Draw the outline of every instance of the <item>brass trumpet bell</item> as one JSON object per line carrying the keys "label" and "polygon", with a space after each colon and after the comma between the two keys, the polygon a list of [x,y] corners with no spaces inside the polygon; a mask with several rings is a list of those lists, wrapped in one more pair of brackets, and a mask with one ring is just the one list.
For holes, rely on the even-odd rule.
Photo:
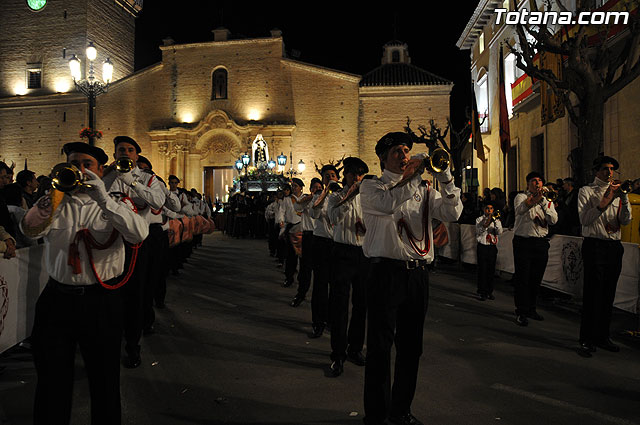
{"label": "brass trumpet bell", "polygon": [[449,167],[450,161],[450,155],[445,149],[441,148],[436,148],[425,160],[425,166],[430,172],[435,173],[439,173],[445,170]]}
{"label": "brass trumpet bell", "polygon": [[121,157],[115,161],[115,167],[116,171],[123,173],[126,173],[131,171],[135,166],[134,161],[127,157]]}
{"label": "brass trumpet bell", "polygon": [[501,216],[500,211],[495,211],[492,215],[492,217],[491,217],[493,221],[495,221],[499,219],[500,219]]}
{"label": "brass trumpet bell", "polygon": [[342,188],[342,187],[339,183],[335,181],[332,181],[328,183],[328,192],[331,193],[340,191]]}
{"label": "brass trumpet bell", "polygon": [[633,188],[633,180],[628,179],[624,181],[620,184],[619,191],[624,194],[628,194],[632,192]]}
{"label": "brass trumpet bell", "polygon": [[51,174],[52,182],[52,187],[57,190],[63,192],[69,192],[81,186],[83,186],[84,176],[79,169],[70,163],[60,163],[53,167]]}
{"label": "brass trumpet bell", "polygon": [[546,187],[542,188],[543,193],[543,197],[549,202],[554,202],[556,201],[558,197],[558,193],[557,192]]}

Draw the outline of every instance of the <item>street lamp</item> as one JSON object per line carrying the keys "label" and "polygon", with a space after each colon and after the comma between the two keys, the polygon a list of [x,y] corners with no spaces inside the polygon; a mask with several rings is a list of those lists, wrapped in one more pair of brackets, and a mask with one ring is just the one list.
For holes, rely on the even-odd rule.
{"label": "street lamp", "polygon": [[[108,57],[103,64],[102,81],[99,81],[94,74],[94,62],[97,57],[97,50],[91,41],[86,49],[85,55],[89,62],[89,69],[87,78],[82,79],[80,59],[74,54],[69,61],[70,72],[77,90],[83,93],[88,98],[89,108],[89,127],[92,133],[95,132],[95,100],[98,95],[106,92],[111,82],[113,74],[113,65]],[[89,138],[89,145],[95,145],[95,136],[91,135]]]}
{"label": "street lamp", "polygon": [[[297,170],[294,170],[293,167],[292,152],[290,152],[290,169],[285,172],[282,174],[287,174],[290,178],[294,177],[294,176],[302,174],[305,169],[306,169],[306,165],[301,158],[297,166]],[[285,165],[286,163],[286,157],[284,157],[285,159]]]}

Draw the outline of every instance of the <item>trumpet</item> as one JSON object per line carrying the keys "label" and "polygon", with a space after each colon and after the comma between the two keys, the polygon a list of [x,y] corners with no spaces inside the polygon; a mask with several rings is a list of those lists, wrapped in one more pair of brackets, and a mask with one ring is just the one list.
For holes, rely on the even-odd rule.
{"label": "trumpet", "polygon": [[620,184],[620,186],[617,191],[621,194],[628,194],[632,192],[633,188],[633,180],[629,179],[628,179],[624,181],[616,180],[615,179],[612,183],[616,184]]}
{"label": "trumpet", "polygon": [[494,211],[494,212],[491,217],[491,220],[494,222],[500,219],[501,216],[500,211]]}
{"label": "trumpet", "polygon": [[352,199],[359,194],[359,190],[361,183],[362,182],[356,182],[352,184],[356,187],[351,191],[351,192],[340,200],[333,208],[338,207],[342,205]]}
{"label": "trumpet", "polygon": [[424,159],[425,168],[432,173],[439,173],[445,170],[449,167],[450,161],[450,155],[445,149],[441,148],[436,148],[431,154]]}
{"label": "trumpet", "polygon": [[84,183],[85,177],[79,169],[70,163],[60,163],[53,167],[51,173],[52,183],[52,187],[57,190],[65,193],[70,192],[79,187],[91,187],[91,185]]}
{"label": "trumpet", "polygon": [[[430,173],[435,174],[445,171],[449,167],[450,161],[450,155],[445,149],[441,148],[436,148],[431,154],[431,155],[424,158],[423,162],[425,167]],[[414,176],[422,173],[419,167],[412,176],[403,179],[391,188],[403,186],[409,182]]]}
{"label": "trumpet", "polygon": [[558,197],[558,193],[555,191],[546,187],[547,186],[543,186],[541,190],[542,192],[543,197],[549,202],[554,202],[556,201]]}
{"label": "trumpet", "polygon": [[332,181],[328,183],[328,193],[338,192],[338,191],[342,190],[342,186],[337,182],[336,181]]}
{"label": "trumpet", "polygon": [[127,157],[121,157],[116,160],[114,165],[117,172],[126,173],[131,171],[135,166],[134,161]]}

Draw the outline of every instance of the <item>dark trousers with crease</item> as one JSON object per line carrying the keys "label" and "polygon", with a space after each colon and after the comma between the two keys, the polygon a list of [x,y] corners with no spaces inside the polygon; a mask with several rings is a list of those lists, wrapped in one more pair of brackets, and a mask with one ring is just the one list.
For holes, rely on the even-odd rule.
{"label": "dark trousers with crease", "polygon": [[477,246],[477,293],[483,295],[491,295],[494,289],[493,284],[497,255],[497,245],[486,245],[478,243]]}
{"label": "dark trousers with crease", "polygon": [[513,246],[515,277],[515,287],[514,296],[516,311],[516,315],[526,315],[531,314],[536,311],[536,304],[537,296],[541,282],[543,278],[548,260],[549,241],[545,238],[527,238],[518,236],[514,236],[512,244]]}
{"label": "dark trousers with crease", "polygon": [[[333,270],[329,284],[329,312],[331,327],[331,345],[332,349],[331,360],[345,360],[347,351],[354,352],[362,351],[365,339],[366,321],[366,294],[365,287],[369,269],[369,260],[363,255],[362,247],[334,242],[332,257]],[[349,301],[351,297],[351,319],[349,322]]]}
{"label": "dark trousers with crease", "polygon": [[[408,413],[415,394],[419,364],[419,360],[422,354],[424,322],[427,312],[429,293],[429,277],[425,266],[411,269],[388,262],[376,262],[372,259],[367,287],[367,350],[365,372],[364,397],[365,423],[381,423],[389,416],[399,416]],[[396,351],[393,386],[391,382],[391,348],[395,344]]]}
{"label": "dark trousers with crease", "polygon": [[295,274],[298,268],[299,258],[296,253],[290,238],[289,231],[290,225],[287,223],[287,227],[284,233],[285,249],[286,254],[285,257],[285,268],[284,266],[285,282],[293,283]]}
{"label": "dark trousers with crease", "polygon": [[303,231],[302,242],[302,255],[299,262],[298,284],[297,297],[305,298],[311,284],[313,265],[313,231]]}
{"label": "dark trousers with crease", "polygon": [[155,263],[160,272],[156,285],[154,295],[155,305],[164,305],[167,290],[166,285],[166,279],[169,273],[170,266],[169,247],[169,237],[167,231],[163,231],[159,238],[160,247],[158,251],[159,257]]}
{"label": "dark trousers with crease", "polygon": [[91,425],[117,425],[121,423],[120,384],[120,350],[122,335],[122,300],[120,290],[107,290],[96,284],[81,295],[64,293],[49,284],[43,291],[36,304],[34,327],[32,337],[33,356],[38,378],[35,395],[33,424],[38,425],[68,425],[71,417],[75,365],[76,347],[80,348],[89,384],[91,404]]}
{"label": "dark trousers with crease", "polygon": [[312,324],[318,326],[326,325],[328,321],[328,296],[330,273],[332,267],[331,260],[331,252],[333,243],[332,239],[313,235],[313,279],[312,298],[311,302],[312,308]]}
{"label": "dark trousers with crease", "polygon": [[[141,245],[138,250],[136,262],[133,273],[129,280],[122,288],[124,319],[124,329],[125,349],[128,354],[134,356],[140,354],[140,347],[139,343],[141,339],[144,319],[144,291],[148,277],[148,265],[149,239],[148,237]],[[127,266],[131,260],[132,249],[125,243],[126,262]]]}
{"label": "dark trousers with crease", "polygon": [[582,251],[584,270],[583,300],[580,333],[580,342],[592,343],[601,343],[609,339],[610,325],[614,300],[617,286],[617,282],[621,272],[624,249],[620,241],[598,239],[594,238],[583,238]]}
{"label": "dark trousers with crease", "polygon": [[149,235],[145,241],[148,246],[146,279],[143,291],[143,329],[151,327],[155,321],[155,313],[153,305],[156,289],[163,273],[164,261],[163,263],[164,235],[161,224],[151,224],[149,228]]}

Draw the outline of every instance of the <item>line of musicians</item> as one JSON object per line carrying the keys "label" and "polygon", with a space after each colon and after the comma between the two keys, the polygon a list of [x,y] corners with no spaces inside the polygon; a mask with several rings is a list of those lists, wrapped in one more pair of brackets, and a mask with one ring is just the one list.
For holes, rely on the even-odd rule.
{"label": "line of musicians", "polygon": [[[71,413],[76,348],[80,348],[89,382],[92,424],[121,424],[120,386],[120,362],[129,369],[141,365],[140,342],[142,335],[154,333],[155,308],[163,308],[166,291],[166,276],[171,270],[176,273],[196,245],[201,243],[202,234],[212,231],[211,211],[196,191],[188,192],[178,188],[179,178],[170,175],[168,188],[162,179],[153,173],[151,162],[141,155],[141,148],[135,140],[125,135],[114,138],[113,164],[106,166],[110,159],[102,149],[82,142],[68,143],[62,147],[68,162],[52,172],[53,188],[28,211],[20,224],[21,231],[30,238],[43,238],[45,246],[45,263],[50,277],[37,302],[32,337],[33,356],[38,378],[34,406],[34,424],[69,424]],[[123,340],[125,355],[120,354]]]}

